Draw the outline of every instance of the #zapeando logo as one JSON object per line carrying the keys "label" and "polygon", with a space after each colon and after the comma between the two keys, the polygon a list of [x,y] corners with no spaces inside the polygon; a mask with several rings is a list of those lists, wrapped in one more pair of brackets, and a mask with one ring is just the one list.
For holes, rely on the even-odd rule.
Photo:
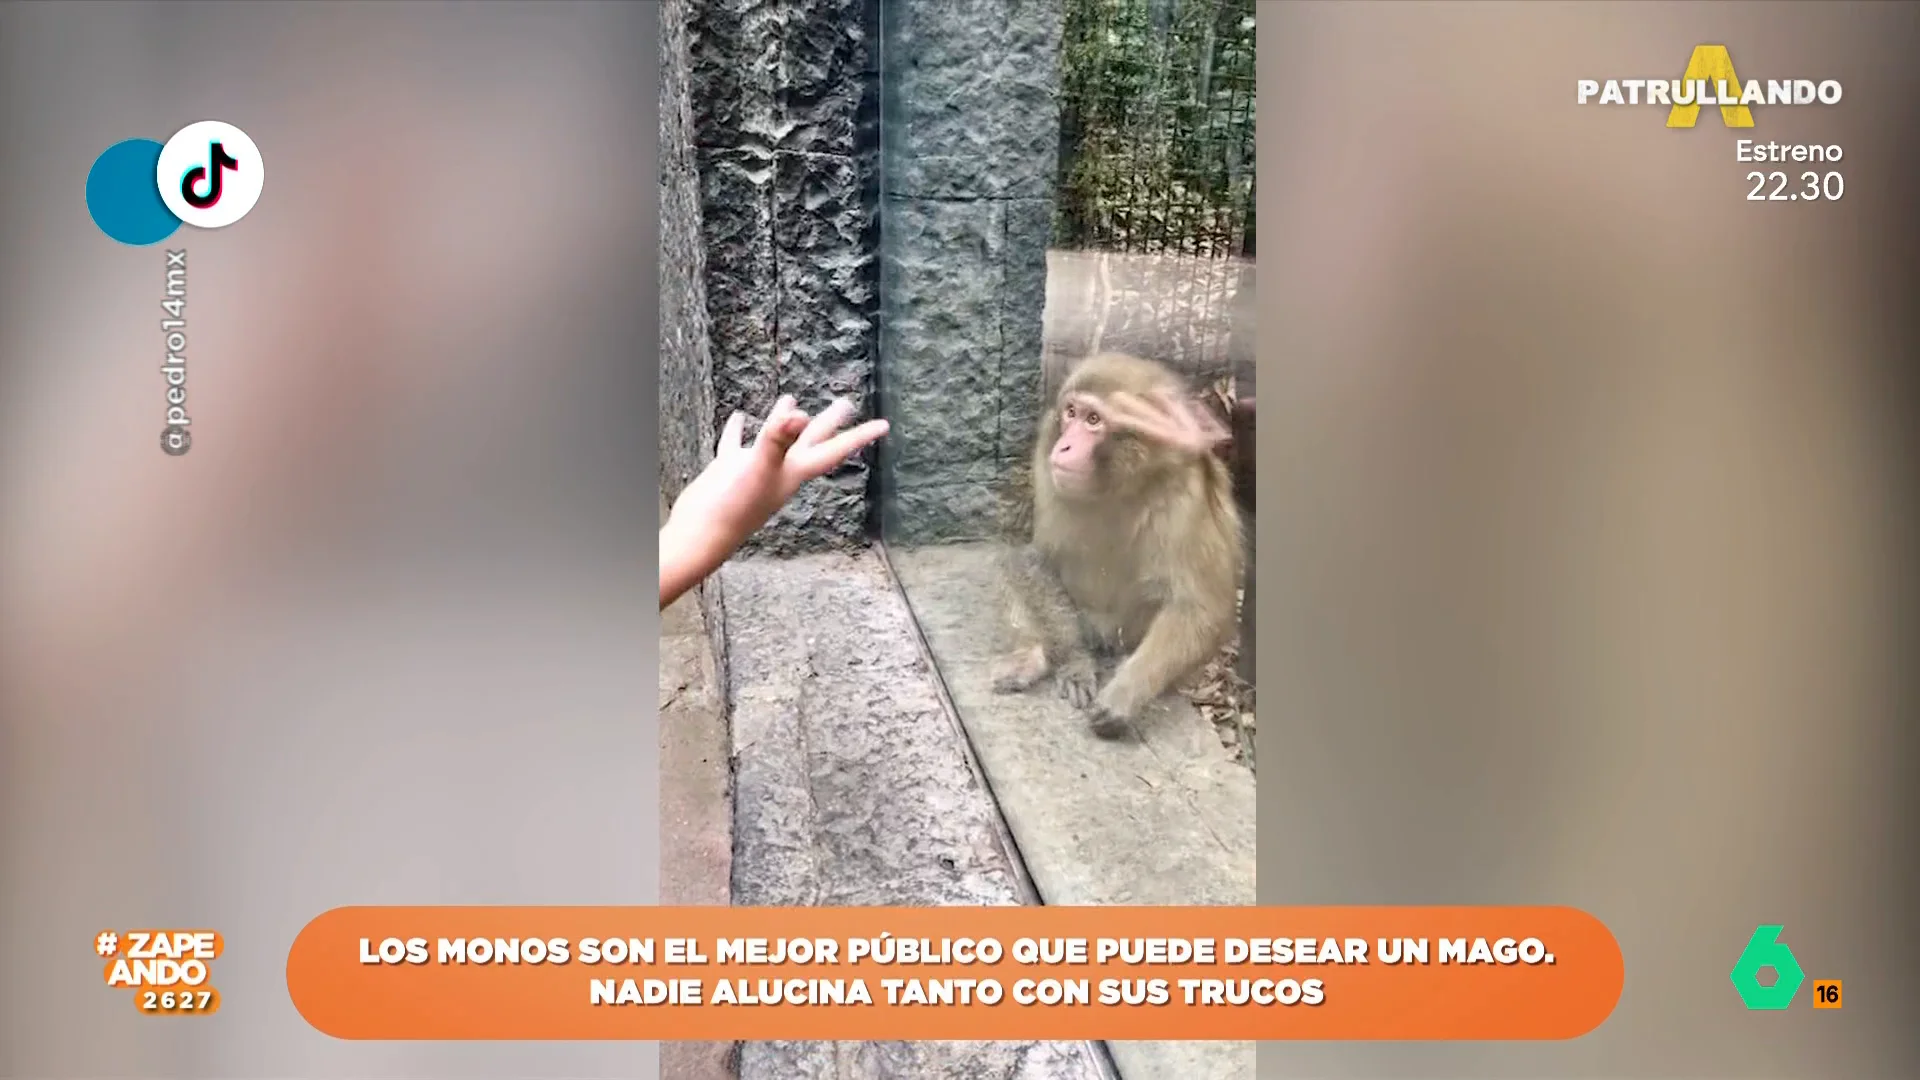
{"label": "#zapeando logo", "polygon": [[128,246],[148,246],[169,238],[182,224],[210,230],[235,224],[258,202],[264,183],[264,166],[257,146],[243,130],[221,121],[206,120],[187,125],[163,144],[150,139],[127,139],[101,152],[88,173],[85,194],[89,212],[96,226],[111,239]]}

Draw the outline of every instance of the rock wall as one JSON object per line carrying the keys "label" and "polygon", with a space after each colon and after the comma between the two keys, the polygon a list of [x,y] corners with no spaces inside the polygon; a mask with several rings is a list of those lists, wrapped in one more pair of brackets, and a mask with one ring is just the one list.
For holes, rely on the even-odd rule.
{"label": "rock wall", "polygon": [[705,265],[699,178],[694,152],[689,86],[689,13],[693,0],[663,0],[660,17],[661,79],[659,151],[660,167],[660,406],[663,490],[671,501],[711,456],[714,411],[704,277]]}
{"label": "rock wall", "polygon": [[[706,266],[700,178],[694,140],[691,85],[691,14],[697,0],[664,0],[660,13],[660,244],[659,397],[662,495],[669,504],[710,459],[717,432],[705,278]],[[701,589],[701,603],[717,659],[724,663],[724,615],[717,582]]]}
{"label": "rock wall", "polygon": [[[816,411],[835,395],[852,399],[864,418],[872,413],[875,352],[878,71],[875,45],[879,0],[685,0],[689,15],[691,131],[701,188],[707,317],[710,326],[712,415],[715,431],[735,409],[762,418],[781,393],[795,394],[803,408]],[[861,460],[806,488],[751,544],[760,552],[784,554],[856,545],[868,535],[870,466]]]}
{"label": "rock wall", "polygon": [[[981,538],[1022,498],[1025,461],[1040,398],[1049,240],[1059,139],[1058,63],[1064,13],[1062,0],[742,0],[667,0],[663,9],[662,353],[663,485],[673,495],[708,458],[714,435],[735,409],[762,417],[782,392],[812,411],[837,394],[894,421],[894,430],[870,462],[860,460],[806,489],[752,543],[756,550],[777,555],[859,545],[870,534],[873,495],[885,509],[885,535],[906,542]],[[884,61],[887,121],[880,123]]]}

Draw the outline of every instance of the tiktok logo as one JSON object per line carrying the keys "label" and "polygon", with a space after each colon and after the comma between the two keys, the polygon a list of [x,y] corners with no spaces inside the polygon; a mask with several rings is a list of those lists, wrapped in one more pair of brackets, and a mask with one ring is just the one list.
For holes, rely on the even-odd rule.
{"label": "tiktok logo", "polygon": [[[187,171],[181,182],[181,195],[188,204],[196,209],[205,210],[218,203],[222,195],[224,174],[228,170],[238,170],[239,161],[227,153],[224,143],[216,141],[209,145],[210,167],[197,165]],[[206,190],[203,195],[194,189],[206,177]]]}
{"label": "tiktok logo", "polygon": [[259,149],[243,130],[221,121],[198,121],[180,130],[163,143],[147,138],[128,138],[100,153],[86,177],[85,200],[94,223],[111,239],[132,246],[149,246],[169,237],[183,224],[203,229],[218,229],[235,223],[248,214],[260,198],[264,182],[264,168]]}
{"label": "tiktok logo", "polygon": [[201,228],[221,228],[238,221],[254,207],[263,189],[264,171],[258,148],[241,129],[221,121],[202,121],[185,127],[164,144],[155,170],[160,194],[168,209],[185,224]]}

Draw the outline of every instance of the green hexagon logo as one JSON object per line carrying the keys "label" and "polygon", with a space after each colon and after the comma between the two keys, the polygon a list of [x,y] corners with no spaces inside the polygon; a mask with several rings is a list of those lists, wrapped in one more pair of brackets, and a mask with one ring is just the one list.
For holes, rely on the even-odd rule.
{"label": "green hexagon logo", "polygon": [[[1804,979],[1804,973],[1790,948],[1778,940],[1783,925],[1763,925],[1756,928],[1730,974],[1733,986],[1748,1010],[1784,1010],[1788,1008]],[[1762,986],[1758,979],[1759,971],[1772,967],[1778,976],[1772,986]]]}

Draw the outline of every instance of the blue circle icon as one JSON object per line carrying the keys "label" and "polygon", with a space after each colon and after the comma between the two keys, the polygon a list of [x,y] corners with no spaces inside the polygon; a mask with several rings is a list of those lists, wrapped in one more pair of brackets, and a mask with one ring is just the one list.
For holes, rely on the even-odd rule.
{"label": "blue circle icon", "polygon": [[117,143],[98,156],[88,174],[84,193],[92,220],[109,238],[128,246],[147,246],[160,242],[175,233],[183,222],[165,205],[156,183],[156,169],[164,146],[155,140],[134,138]]}

